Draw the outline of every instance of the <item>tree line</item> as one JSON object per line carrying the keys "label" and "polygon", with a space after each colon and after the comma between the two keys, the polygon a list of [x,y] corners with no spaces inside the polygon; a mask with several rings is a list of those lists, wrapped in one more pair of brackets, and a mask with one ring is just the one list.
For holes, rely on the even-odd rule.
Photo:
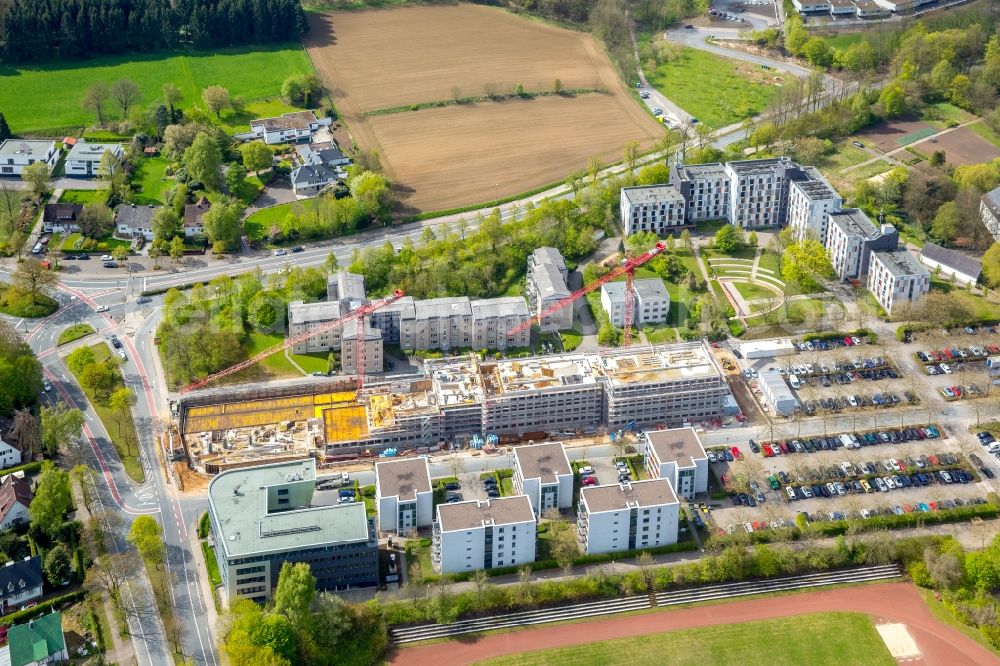
{"label": "tree line", "polygon": [[7,62],[34,62],[55,59],[75,59],[135,52],[151,52],[189,44],[201,49],[225,46],[282,42],[298,39],[307,28],[304,12],[297,0],[139,0],[9,0],[5,11],[0,12],[0,57]]}

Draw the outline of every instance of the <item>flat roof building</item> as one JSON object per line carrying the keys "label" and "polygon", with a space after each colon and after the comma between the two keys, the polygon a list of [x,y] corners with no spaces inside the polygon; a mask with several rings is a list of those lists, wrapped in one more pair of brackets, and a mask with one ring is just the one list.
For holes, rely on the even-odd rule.
{"label": "flat roof building", "polygon": [[119,160],[124,160],[124,150],[122,145],[117,143],[91,143],[80,140],[76,143],[66,156],[65,167],[66,176],[87,177],[93,177],[98,175],[100,163],[105,153],[109,152]]}
{"label": "flat roof building", "polygon": [[378,530],[382,533],[394,532],[402,536],[411,534],[421,527],[430,527],[433,522],[433,494],[428,461],[423,456],[375,462],[376,485],[376,504],[378,511]]}
{"label": "flat roof building", "polygon": [[50,173],[58,161],[59,152],[54,141],[48,140],[36,140],[6,139],[0,143],[0,176],[18,177],[22,175],[24,167],[40,161],[48,165]]}
{"label": "flat roof building", "polygon": [[283,562],[307,562],[320,590],[334,590],[378,585],[377,542],[373,525],[362,502],[338,504],[339,494],[335,491],[316,491],[316,460],[308,458],[304,460],[236,469],[224,472],[213,478],[208,487],[208,499],[213,542],[222,579],[228,598],[243,597],[262,603],[270,599]]}
{"label": "flat roof building", "polygon": [[676,543],[678,539],[679,501],[668,480],[662,478],[643,481],[626,482],[618,484],[584,487],[580,492],[577,527],[580,540],[587,554],[638,550]]}
{"label": "flat roof building", "polygon": [[650,232],[663,236],[670,232],[677,232],[689,225],[686,218],[686,200],[678,189],[672,185],[651,185],[653,186],[625,187],[620,191],[620,220],[623,231],[627,235],[642,232]]}
{"label": "flat roof building", "polygon": [[815,167],[805,167],[801,170],[804,177],[790,181],[788,200],[788,226],[792,228],[795,239],[811,238],[823,242],[826,237],[828,219],[830,213],[839,211],[843,202],[842,198]]}
{"label": "flat roof building", "polygon": [[434,567],[441,573],[455,573],[504,567],[515,567],[535,562],[537,524],[530,502],[526,496],[518,495],[490,500],[439,504],[437,508],[437,520],[434,528],[431,559]]}
{"label": "flat roof building", "polygon": [[892,251],[898,246],[898,233],[892,225],[884,224],[878,228],[862,210],[852,208],[830,213],[824,245],[827,249],[834,271],[842,280],[857,279],[867,274],[871,255],[875,251]]}
{"label": "flat roof building", "polygon": [[[666,321],[670,306],[670,296],[664,285],[663,280],[659,278],[644,278],[633,281],[634,308],[633,313],[633,326],[639,327],[644,324],[661,323]],[[607,282],[601,286],[600,301],[612,325],[618,327],[624,326],[626,302],[626,281]]]}
{"label": "flat roof building", "polygon": [[646,431],[643,436],[645,447],[645,466],[651,478],[666,479],[677,494],[690,500],[698,493],[706,493],[708,488],[708,462],[707,455],[696,432],[690,426],[672,429]]}
{"label": "flat roof building", "polygon": [[729,196],[730,180],[723,163],[712,163],[689,165],[675,162],[671,164],[669,182],[680,191],[686,202],[686,218],[688,222],[693,223],[706,220],[729,219]]}
{"label": "flat roof building", "polygon": [[914,303],[930,290],[930,273],[907,249],[889,252],[873,252],[868,278],[868,289],[887,313],[892,314],[894,309],[902,303]]}
{"label": "flat roof building", "polygon": [[542,517],[550,510],[568,509],[572,506],[573,494],[573,472],[562,443],[557,442],[518,446],[513,448],[513,487],[516,492],[527,496],[537,516]]}
{"label": "flat roof building", "polygon": [[787,384],[783,376],[776,370],[771,369],[758,374],[758,383],[761,391],[774,413],[783,416],[791,416],[799,404],[798,400]]}

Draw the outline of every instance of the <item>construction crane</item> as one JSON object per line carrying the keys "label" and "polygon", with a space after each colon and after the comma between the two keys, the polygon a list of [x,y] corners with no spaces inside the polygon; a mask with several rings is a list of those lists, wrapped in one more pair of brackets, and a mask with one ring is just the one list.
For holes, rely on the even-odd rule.
{"label": "construction crane", "polygon": [[359,348],[355,355],[356,361],[356,373],[359,391],[363,388],[365,369],[364,318],[376,310],[392,303],[404,296],[404,292],[397,289],[389,296],[363,305],[336,319],[288,338],[283,342],[269,348],[233,366],[212,374],[181,389],[180,393],[186,393],[203,387],[215,380],[238,372],[252,366],[273,354],[281,352],[315,336],[342,327],[347,321],[356,320],[358,328],[357,344]]}
{"label": "construction crane", "polygon": [[573,303],[580,298],[623,275],[626,275],[626,298],[624,344],[628,345],[631,341],[631,328],[634,311],[634,298],[632,292],[632,287],[635,269],[665,251],[665,246],[664,242],[658,242],[654,248],[639,255],[625,260],[617,267],[605,275],[560,300],[523,323],[507,331],[507,336],[511,337],[520,333],[562,308]]}

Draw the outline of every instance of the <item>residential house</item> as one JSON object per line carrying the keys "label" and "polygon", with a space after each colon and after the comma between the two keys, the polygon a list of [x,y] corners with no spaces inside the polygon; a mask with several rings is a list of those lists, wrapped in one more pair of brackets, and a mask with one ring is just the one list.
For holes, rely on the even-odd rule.
{"label": "residential house", "polygon": [[290,176],[292,187],[295,195],[304,197],[316,195],[322,190],[338,181],[340,177],[334,168],[322,164],[314,165],[304,164],[293,169]]}
{"label": "residential house", "polygon": [[663,236],[670,232],[678,232],[689,225],[686,215],[687,202],[676,186],[670,184],[621,188],[620,196],[620,223],[626,235],[641,232],[652,232],[659,236]]}
{"label": "residential house", "polygon": [[25,624],[11,626],[8,632],[9,666],[41,666],[45,664],[69,662],[69,655],[61,623],[61,612],[54,611],[35,619],[30,620]]}
{"label": "residential house", "polygon": [[962,252],[942,247],[928,241],[920,250],[920,261],[934,271],[947,278],[953,276],[957,283],[964,285],[977,283],[982,269],[981,261]]}
{"label": "residential house", "polygon": [[[555,248],[544,247],[536,248],[528,258],[528,264],[526,280],[526,295],[532,315],[537,316],[551,307],[569,297],[570,293],[567,283],[568,271],[561,253]],[[574,305],[570,303],[539,319],[540,330],[548,332],[572,328]]]}
{"label": "residential house", "polygon": [[504,567],[517,567],[535,562],[537,523],[530,501],[523,495],[488,500],[438,504],[437,519],[434,526],[431,558],[433,566],[441,573],[455,573]]}
{"label": "residential house", "polygon": [[322,127],[329,126],[332,122],[331,118],[318,119],[312,111],[299,111],[283,114],[278,117],[267,118],[252,120],[250,124],[251,130],[249,138],[263,139],[267,144],[297,143],[310,140],[313,134]]}
{"label": "residential house", "polygon": [[527,496],[535,513],[540,517],[550,510],[568,509],[572,506],[573,494],[573,472],[562,443],[558,442],[548,442],[539,444],[516,446],[513,450],[513,475],[512,484],[516,493]]}
{"label": "residential house", "polygon": [[20,465],[22,461],[22,453],[18,448],[0,438],[0,469]]}
{"label": "residential house", "polygon": [[422,527],[430,527],[433,522],[433,493],[428,462],[426,457],[417,457],[375,462],[376,483],[376,505],[378,513],[378,530],[382,533],[394,532],[402,536],[410,535]]}
{"label": "residential house", "polygon": [[83,208],[82,204],[64,203],[51,203],[45,205],[43,211],[43,231],[47,233],[58,233],[62,234],[79,232],[80,228],[78,220]]}
{"label": "residential house", "polygon": [[120,204],[115,211],[116,233],[118,237],[132,239],[130,238],[142,237],[147,241],[151,241],[155,238],[152,224],[152,220],[159,208],[152,205]]}
{"label": "residential house", "polygon": [[346,166],[352,162],[339,148],[335,142],[327,141],[294,146],[301,164],[312,165],[324,165],[329,167]]}
{"label": "residential house", "polygon": [[887,313],[892,314],[894,309],[903,302],[914,303],[930,290],[930,273],[909,251],[905,250],[884,252],[873,252],[868,275],[867,288]]}
{"label": "residential house", "polygon": [[211,204],[205,196],[202,196],[195,204],[185,204],[182,226],[185,238],[190,238],[194,236],[200,236],[205,234],[203,217],[211,207]]}
{"label": "residential house", "polygon": [[843,280],[858,279],[868,273],[871,254],[875,251],[892,251],[898,247],[898,233],[892,225],[883,224],[878,227],[860,209],[844,209],[829,214],[827,229],[824,245],[827,250],[835,273]]}
{"label": "residential house", "polygon": [[67,176],[84,177],[96,177],[99,172],[100,163],[105,152],[110,152],[120,160],[124,160],[124,150],[122,144],[112,143],[91,143],[81,140],[74,145],[67,155],[65,165],[65,172]]}
{"label": "residential house", "polygon": [[8,474],[0,481],[0,531],[5,531],[21,525],[26,524],[30,521],[30,507],[32,499],[32,492],[29,481],[20,473]]}
{"label": "residential house", "polygon": [[594,554],[652,548],[676,543],[678,539],[679,513],[679,501],[668,480],[664,478],[587,487],[581,489],[578,510],[577,530],[586,554]]}
{"label": "residential house", "polygon": [[[670,297],[661,278],[646,278],[633,281],[633,326],[637,327],[648,323],[661,323],[666,321],[670,305]],[[602,285],[600,298],[603,309],[607,314],[612,325],[618,327],[624,326],[626,301],[626,281],[616,281]]]}
{"label": "residential house", "polygon": [[666,478],[677,495],[690,500],[694,498],[695,494],[707,492],[708,484],[708,458],[697,434],[691,426],[672,429],[647,431],[643,436],[645,447],[645,467],[651,478]]}
{"label": "residential house", "polygon": [[9,561],[0,567],[0,610],[3,614],[7,614],[30,602],[41,598],[43,591],[42,559],[39,555],[14,561]]}
{"label": "residential house", "polygon": [[0,176],[21,177],[24,167],[42,161],[48,165],[50,173],[58,161],[59,152],[54,141],[43,141],[12,139],[6,139],[0,143]]}
{"label": "residential house", "polygon": [[1000,186],[983,195],[980,202],[980,213],[981,219],[984,225],[996,241],[1000,242]]}

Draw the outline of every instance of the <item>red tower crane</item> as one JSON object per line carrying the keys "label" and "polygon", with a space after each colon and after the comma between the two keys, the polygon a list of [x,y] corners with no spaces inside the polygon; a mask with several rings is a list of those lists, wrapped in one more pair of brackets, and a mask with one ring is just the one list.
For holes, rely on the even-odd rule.
{"label": "red tower crane", "polygon": [[654,248],[637,256],[627,259],[619,266],[600,278],[588,284],[535,315],[525,322],[507,331],[507,336],[511,337],[529,328],[560,309],[571,304],[580,298],[623,275],[626,275],[625,345],[629,344],[631,340],[631,328],[634,306],[634,301],[632,297],[632,282],[636,268],[644,264],[665,250],[665,244],[659,241]]}
{"label": "red tower crane", "polygon": [[405,294],[400,290],[396,290],[389,296],[363,305],[334,320],[290,337],[284,341],[228,368],[212,374],[181,389],[182,394],[201,388],[215,380],[243,370],[276,353],[281,352],[315,336],[338,328],[351,319],[357,320],[359,350],[356,354],[356,373],[359,391],[363,387],[365,370],[364,335],[364,318],[375,310],[395,302]]}

